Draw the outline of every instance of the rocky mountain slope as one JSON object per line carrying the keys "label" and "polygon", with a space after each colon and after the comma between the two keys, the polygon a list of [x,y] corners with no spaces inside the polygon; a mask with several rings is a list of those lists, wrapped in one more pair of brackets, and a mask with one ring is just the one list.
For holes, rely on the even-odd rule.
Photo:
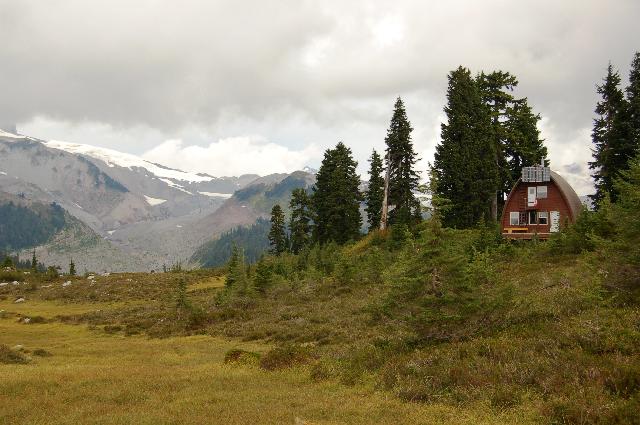
{"label": "rocky mountain slope", "polygon": [[[91,258],[91,268],[98,270],[149,270],[189,259],[198,247],[233,227],[253,224],[258,217],[265,216],[272,205],[271,201],[286,195],[286,190],[264,196],[247,196],[251,191],[264,192],[284,181],[287,186],[297,179],[313,179],[313,175],[302,171],[290,175],[280,174],[263,177],[249,174],[238,177],[217,177],[187,172],[152,163],[134,155],[87,145],[54,141],[46,141],[22,135],[13,130],[0,130],[0,192],[47,204],[55,202],[94,233],[101,241],[95,252],[84,252],[70,243],[66,255],[74,255],[73,249],[78,249],[78,253]],[[101,251],[117,252],[124,258],[116,262],[101,255]],[[65,240],[70,241],[74,237],[68,234]],[[83,261],[76,254],[78,264]],[[239,190],[239,196],[231,196]]]}

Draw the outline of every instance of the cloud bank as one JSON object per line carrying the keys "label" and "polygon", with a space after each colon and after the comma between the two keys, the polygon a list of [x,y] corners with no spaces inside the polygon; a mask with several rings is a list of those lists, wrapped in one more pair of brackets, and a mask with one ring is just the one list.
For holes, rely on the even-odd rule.
{"label": "cloud bank", "polygon": [[256,137],[236,137],[223,139],[205,146],[189,145],[185,146],[182,140],[169,140],[143,154],[144,159],[176,168],[211,174],[217,176],[227,176],[238,175],[237,170],[242,170],[246,174],[268,174],[289,172],[293,170],[300,170],[319,154],[319,151],[313,144],[300,151],[292,151],[283,146],[268,142]]}
{"label": "cloud bank", "polygon": [[[545,118],[544,134],[555,170],[576,162],[584,169],[591,153],[588,135],[596,99],[595,84],[599,83],[610,60],[618,67],[625,78],[633,52],[639,48],[635,34],[640,15],[640,2],[634,0],[603,2],[599,0],[527,0],[515,2],[506,0],[429,2],[408,0],[392,2],[364,1],[249,1],[239,2],[192,0],[177,2],[154,0],[128,1],[40,0],[0,0],[0,122],[16,122],[23,131],[39,137],[100,145],[139,154],[172,139],[184,140],[183,148],[210,146],[212,141],[256,134],[292,152],[302,152],[313,143],[320,151],[342,140],[352,147],[363,172],[372,147],[381,149],[395,96],[403,95],[413,127],[416,150],[430,155],[439,137],[439,120],[445,101],[447,72],[462,64],[476,72],[498,69],[513,72],[521,82],[516,95],[528,97],[534,109]],[[208,172],[225,167],[215,164]],[[250,170],[236,169],[233,174]]]}

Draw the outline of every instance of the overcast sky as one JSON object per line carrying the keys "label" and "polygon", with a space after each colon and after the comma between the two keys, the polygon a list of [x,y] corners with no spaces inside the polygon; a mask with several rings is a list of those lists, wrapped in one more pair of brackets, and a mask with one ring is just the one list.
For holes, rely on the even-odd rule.
{"label": "overcast sky", "polygon": [[591,191],[586,164],[590,159],[590,133],[596,99],[595,85],[601,81],[610,60],[620,71],[625,85],[633,53],[640,49],[640,0],[628,0],[356,1],[180,1],[0,0],[0,123],[17,123],[21,133],[43,138],[103,146],[135,154],[173,167],[219,175],[292,171],[307,165],[318,166],[324,150],[341,140],[351,147],[364,175],[372,148],[382,150],[395,97],[402,96],[414,128],[413,139],[425,170],[439,141],[448,72],[462,64],[475,72],[501,69],[515,74],[521,82],[515,95],[526,98],[543,119],[540,126],[549,149],[552,167],[569,178],[580,195]]}

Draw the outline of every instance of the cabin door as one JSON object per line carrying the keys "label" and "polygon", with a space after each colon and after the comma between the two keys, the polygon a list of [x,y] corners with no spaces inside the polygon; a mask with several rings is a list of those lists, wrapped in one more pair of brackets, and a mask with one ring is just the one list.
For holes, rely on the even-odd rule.
{"label": "cabin door", "polygon": [[560,215],[559,211],[551,211],[550,214],[550,232],[557,232],[559,231],[560,219]]}

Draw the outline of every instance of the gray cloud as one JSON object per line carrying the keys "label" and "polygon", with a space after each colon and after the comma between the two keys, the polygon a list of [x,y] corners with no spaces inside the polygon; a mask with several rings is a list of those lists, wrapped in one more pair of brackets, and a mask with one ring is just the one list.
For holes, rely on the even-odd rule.
{"label": "gray cloud", "polygon": [[181,138],[189,144],[206,146],[213,140],[253,134],[299,151],[311,143],[323,148],[341,139],[352,146],[362,165],[372,146],[381,147],[395,95],[405,96],[417,147],[428,161],[439,136],[439,123],[445,99],[446,73],[461,64],[475,71],[501,69],[513,72],[521,82],[516,94],[527,97],[545,119],[543,129],[555,164],[585,163],[589,155],[588,133],[596,100],[595,86],[601,79],[610,59],[625,77],[633,52],[640,48],[634,35],[640,15],[638,0],[513,1],[508,0],[428,2],[309,1],[235,2],[185,0],[178,2],[160,1],[0,0],[0,121],[17,122],[38,136],[98,144],[141,153],[169,138]]}

